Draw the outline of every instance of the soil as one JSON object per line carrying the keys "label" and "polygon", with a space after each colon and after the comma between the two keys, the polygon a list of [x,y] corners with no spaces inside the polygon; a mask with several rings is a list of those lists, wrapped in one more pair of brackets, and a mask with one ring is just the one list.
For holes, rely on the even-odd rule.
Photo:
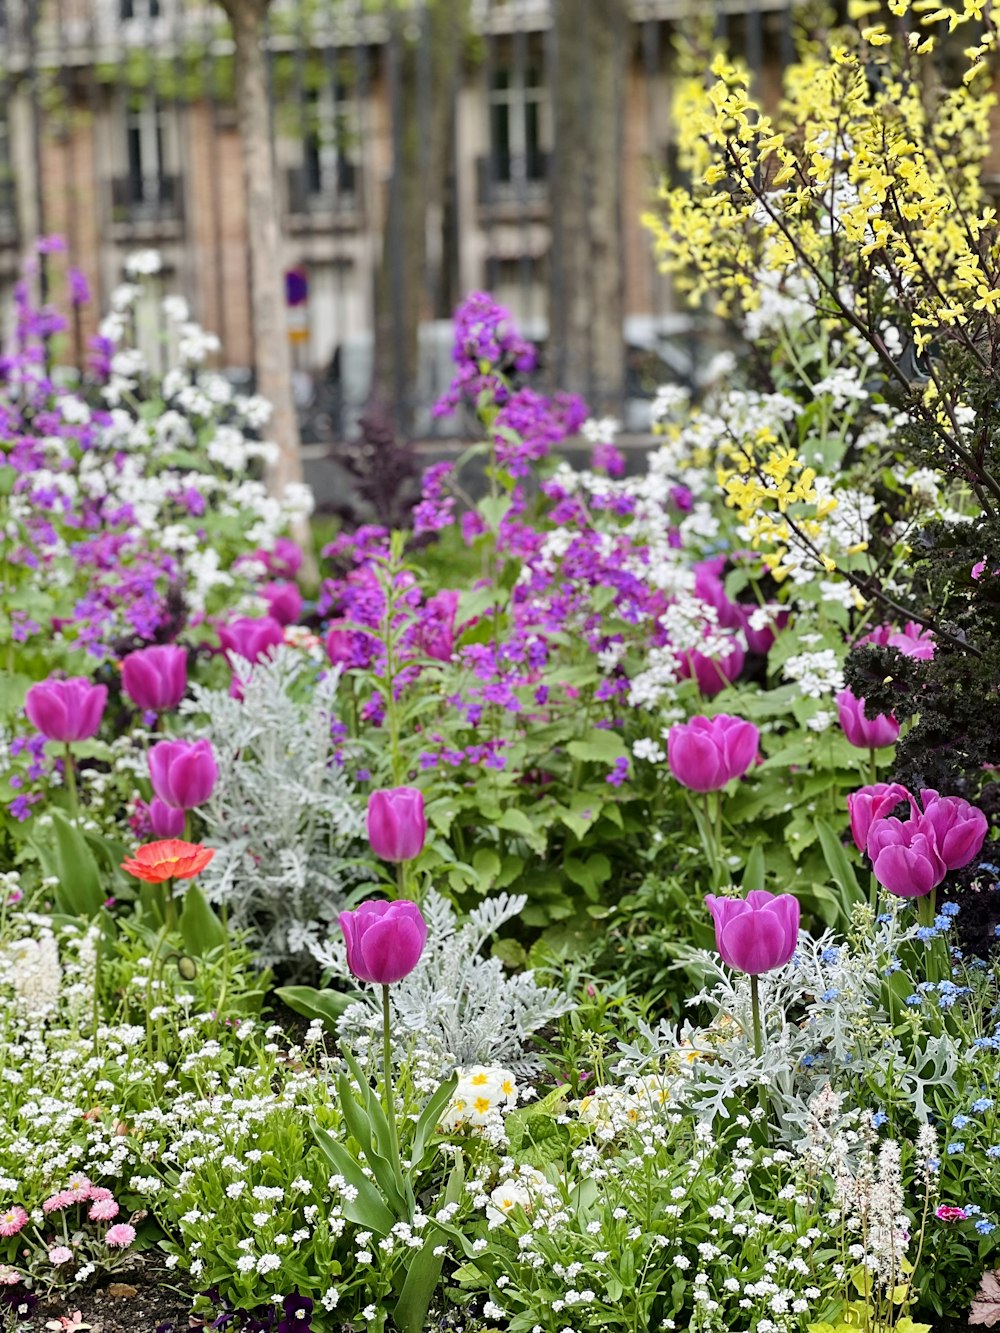
{"label": "soil", "polygon": [[92,1333],[158,1333],[184,1333],[188,1330],[207,1327],[202,1320],[188,1317],[193,1298],[176,1288],[177,1276],[163,1266],[162,1257],[154,1251],[136,1255],[132,1263],[117,1269],[110,1279],[103,1279],[100,1284],[76,1289],[68,1299],[56,1295],[40,1300],[22,1324],[13,1323],[13,1329],[42,1333],[48,1322],[79,1312]]}

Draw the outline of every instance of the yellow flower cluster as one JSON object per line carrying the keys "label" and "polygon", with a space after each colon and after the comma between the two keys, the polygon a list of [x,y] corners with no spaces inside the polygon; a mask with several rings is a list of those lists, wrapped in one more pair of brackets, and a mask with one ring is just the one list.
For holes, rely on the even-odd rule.
{"label": "yellow flower cluster", "polygon": [[761,551],[763,562],[777,581],[782,581],[795,567],[787,560],[794,533],[800,550],[803,537],[815,548],[815,559],[830,573],[837,567],[831,556],[822,553],[823,520],[838,507],[836,498],[829,494],[821,494],[816,487],[816,472],[790,447],[780,444],[770,428],[759,429],[755,442],[737,447],[723,447],[716,475],[727,505],[735,510],[747,530],[752,549]]}
{"label": "yellow flower cluster", "polygon": [[[945,330],[974,339],[977,325],[1000,304],[1000,256],[993,209],[986,206],[979,171],[989,145],[989,115],[995,99],[984,85],[987,57],[995,50],[1000,4],[977,0],[947,5],[919,0],[889,0],[890,21],[877,21],[883,7],[869,0],[854,0],[850,10],[862,28],[831,38],[828,51],[809,50],[787,74],[784,99],[771,115],[751,97],[749,72],[724,56],[715,58],[708,83],[689,78],[679,91],[675,111],[680,163],[696,182],[691,189],[663,187],[660,210],[647,218],[663,268],[675,274],[696,301],[709,296],[720,316],[738,314],[756,308],[761,272],[808,275],[825,307],[875,337],[886,304],[903,311],[918,352]],[[975,22],[964,80],[954,89],[941,89],[927,63],[933,56],[936,32]]]}
{"label": "yellow flower cluster", "polygon": [[514,1075],[509,1071],[498,1067],[476,1066],[460,1072],[456,1088],[442,1118],[439,1128],[442,1132],[453,1132],[466,1129],[479,1130],[497,1122],[502,1114],[516,1105],[518,1092]]}

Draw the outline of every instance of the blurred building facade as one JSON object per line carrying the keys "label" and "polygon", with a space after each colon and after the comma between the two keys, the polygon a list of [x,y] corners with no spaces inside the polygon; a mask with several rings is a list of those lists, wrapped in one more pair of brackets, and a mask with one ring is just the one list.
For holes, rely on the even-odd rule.
{"label": "blurred building facade", "polygon": [[[290,273],[288,327],[273,334],[292,339],[296,366],[318,384],[332,430],[348,429],[367,393],[376,323],[375,294],[380,270],[418,294],[420,429],[431,429],[425,407],[447,382],[450,309],[466,290],[487,288],[541,341],[596,264],[608,266],[620,306],[622,383],[597,385],[597,398],[610,409],[648,391],[671,367],[679,379],[692,376],[690,324],[658,272],[640,218],[671,158],[669,114],[678,24],[698,20],[742,51],[772,95],[791,52],[798,0],[572,0],[583,22],[590,7],[612,11],[613,50],[593,57],[614,62],[604,101],[595,100],[601,71],[569,46],[554,9],[568,0],[447,0],[462,9],[461,55],[442,85],[433,58],[433,0],[277,0],[269,16],[268,52],[274,157],[280,183],[285,272]],[[180,0],[0,0],[0,296],[5,306],[23,254],[36,235],[57,233],[66,239],[70,260],[91,279],[95,300],[76,322],[72,355],[79,358],[130,252],[151,247],[164,257],[144,319],[155,342],[159,317],[155,296],[177,291],[187,299],[194,318],[221,337],[223,365],[252,371],[253,355],[243,169],[232,92],[232,43],[221,10]],[[426,173],[440,153],[440,188],[424,197],[421,215],[394,222],[391,200],[406,153]],[[585,133],[588,118],[609,116],[613,138],[598,177]]]}

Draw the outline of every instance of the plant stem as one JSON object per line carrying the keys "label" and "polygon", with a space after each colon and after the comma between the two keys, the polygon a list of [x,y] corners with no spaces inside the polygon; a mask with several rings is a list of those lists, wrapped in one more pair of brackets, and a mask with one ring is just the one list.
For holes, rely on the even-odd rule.
{"label": "plant stem", "polygon": [[165,930],[172,931],[176,928],[177,920],[176,902],[173,893],[173,880],[169,879],[164,882],[164,888],[166,896],[164,913],[165,917]]}
{"label": "plant stem", "polygon": [[64,774],[69,803],[71,819],[75,825],[79,826],[79,808],[75,768],[70,743],[66,741],[64,753]]}
{"label": "plant stem", "polygon": [[869,767],[869,773],[870,783],[874,786],[877,782],[877,776],[878,772],[877,768],[876,749],[870,746],[869,751],[870,760]]}
{"label": "plant stem", "polygon": [[397,896],[398,900],[405,900],[407,897],[407,883],[406,862],[397,862],[396,867],[397,891]]}
{"label": "plant stem", "polygon": [[758,980],[757,975],[751,975],[750,979],[751,987],[752,1017],[755,1054],[758,1060],[762,1057],[763,1045]]}
{"label": "plant stem", "polygon": [[382,989],[383,1011],[383,1064],[384,1086],[384,1106],[389,1129],[393,1167],[400,1173],[401,1168],[392,1081],[391,1046],[390,1024],[391,1018],[389,984],[383,984]]}

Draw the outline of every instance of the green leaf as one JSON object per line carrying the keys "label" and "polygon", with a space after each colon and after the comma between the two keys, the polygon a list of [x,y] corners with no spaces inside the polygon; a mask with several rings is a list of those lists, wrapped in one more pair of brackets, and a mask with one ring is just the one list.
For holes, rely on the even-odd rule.
{"label": "green leaf", "polygon": [[[34,844],[46,875],[56,878],[58,882],[55,897],[59,910],[81,917],[91,918],[100,910],[107,896],[96,859],[85,838],[62,810],[54,806],[50,811],[51,825],[36,830]],[[47,838],[51,830],[51,842]]]}
{"label": "green leaf", "polygon": [[416,1123],[410,1154],[410,1159],[417,1167],[422,1160],[428,1140],[435,1131],[443,1113],[451,1098],[457,1085],[457,1076],[453,1076],[438,1087],[425,1105]]}
{"label": "green leaf", "polygon": [[573,857],[567,857],[563,867],[568,878],[583,889],[592,900],[598,901],[601,885],[605,883],[612,873],[609,859],[600,852],[584,860]]}
{"label": "green leaf", "polygon": [[846,909],[848,913],[855,904],[865,901],[865,897],[860,888],[854,870],[843,845],[828,824],[818,817],[815,821],[816,830],[827,866],[835,882],[847,900]]}
{"label": "green leaf", "polygon": [[354,1199],[342,1198],[342,1212],[350,1220],[382,1237],[388,1235],[398,1218],[393,1214],[350,1152],[327,1131],[314,1123],[312,1129],[316,1143],[336,1172],[358,1192]]}
{"label": "green leaf", "polygon": [[[428,1308],[437,1290],[445,1255],[434,1253],[442,1244],[446,1234],[439,1228],[432,1228],[422,1247],[409,1262],[408,1269],[394,1311],[394,1320],[401,1333],[424,1333]],[[460,1200],[465,1177],[463,1160],[459,1157],[450,1173],[442,1202],[446,1205],[456,1203]]]}
{"label": "green leaf", "polygon": [[477,505],[478,511],[492,532],[497,532],[502,521],[511,508],[511,499],[507,496],[486,496]]}
{"label": "green leaf", "polygon": [[193,957],[204,957],[216,948],[224,948],[228,942],[228,931],[208,903],[197,883],[191,882],[184,895],[179,922],[179,928],[187,950]]}
{"label": "green leaf", "polygon": [[764,889],[766,869],[764,848],[762,844],[755,844],[751,849],[746,860],[742,881],[744,896],[747,892]]}
{"label": "green leaf", "polygon": [[481,891],[485,892],[489,890],[500,873],[502,864],[500,856],[492,848],[478,848],[474,854],[472,860],[473,867],[480,881]]}
{"label": "green leaf", "polygon": [[[380,1188],[382,1199],[400,1221],[408,1215],[405,1186],[398,1167],[390,1158],[388,1125],[377,1099],[366,1084],[362,1084],[362,1095],[366,1102],[365,1106],[360,1105],[355,1096],[349,1078],[341,1075],[337,1084],[340,1109],[349,1133],[361,1148]],[[381,1117],[381,1127],[373,1124],[376,1107]]]}
{"label": "green leaf", "polygon": [[567,746],[568,753],[575,759],[585,762],[595,762],[612,765],[619,759],[629,757],[629,750],[618,733],[608,730],[595,728],[579,739],[571,741]]}
{"label": "green leaf", "polygon": [[293,985],[276,989],[275,995],[295,1012],[311,1019],[320,1019],[330,1030],[334,1032],[337,1021],[352,1001],[352,995],[330,990],[321,990],[305,985]]}

